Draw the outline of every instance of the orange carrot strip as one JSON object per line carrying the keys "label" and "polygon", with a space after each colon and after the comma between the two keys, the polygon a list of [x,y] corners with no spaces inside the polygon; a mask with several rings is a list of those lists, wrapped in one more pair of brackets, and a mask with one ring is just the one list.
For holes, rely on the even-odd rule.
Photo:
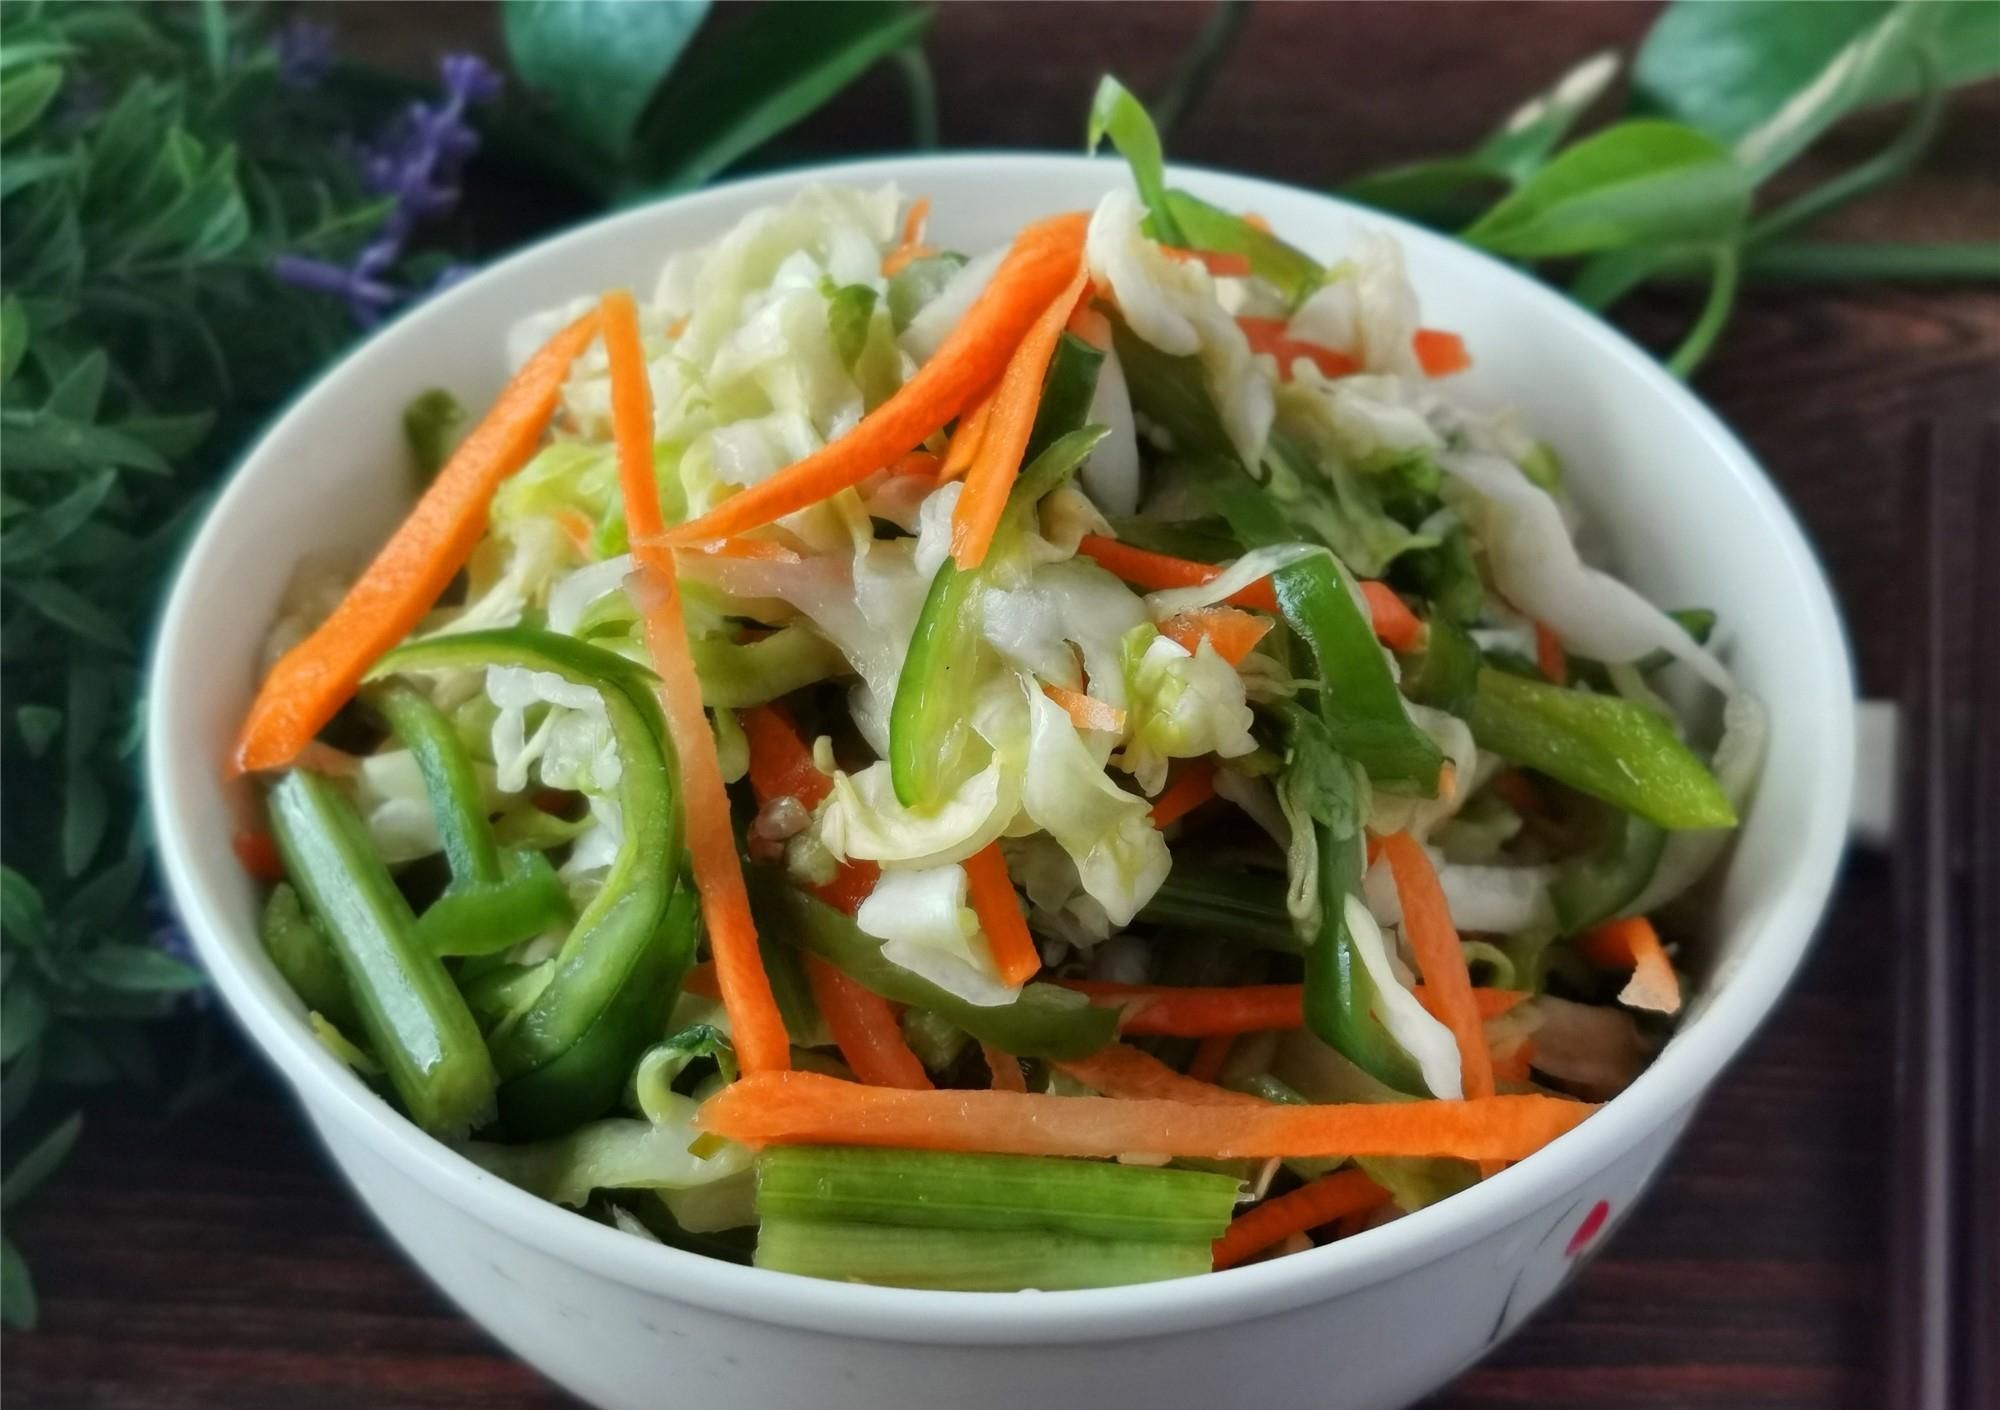
{"label": "orange carrot strip", "polygon": [[891,474],[899,476],[921,476],[927,478],[937,478],[943,464],[940,456],[925,450],[915,450],[902,457],[890,469]]}
{"label": "orange carrot strip", "polygon": [[459,446],[414,507],[326,621],[279,660],[263,682],[239,734],[230,767],[231,775],[286,766],[345,703],[369,667],[416,626],[466,561],[485,530],[487,506],[499,485],[524,465],[538,446],[572,362],[598,334],[598,316],[591,312],[557,333],[513,376],[487,414]]}
{"label": "orange carrot strip", "polygon": [[707,514],[672,531],[675,544],[699,543],[739,534],[826,499],[892,463],[961,413],[979,390],[995,383],[1020,343],[1058,292],[1075,278],[1088,216],[1073,212],[1025,228],[991,280],[937,352],[908,381],[848,433],[782,471],[728,498]]}
{"label": "orange carrot strip", "polygon": [[773,540],[740,536],[704,543],[698,546],[681,545],[679,550],[698,552],[707,556],[717,558],[798,564],[804,560],[795,550]]}
{"label": "orange carrot strip", "polygon": [[1299,1028],[1303,1024],[1302,985],[1292,984],[1198,987],[1132,985],[1098,981],[1063,979],[1055,982],[1090,997],[1094,1002],[1123,1007],[1119,1031],[1131,1035],[1197,1037]]}
{"label": "orange carrot strip", "polygon": [[1044,684],[1042,688],[1044,693],[1064,710],[1077,728],[1120,732],[1125,728],[1126,711],[1084,693],[1051,684]]}
{"label": "orange carrot strip", "polygon": [[977,568],[983,561],[1001,519],[1012,486],[1020,470],[1039,407],[1047,372],[1064,328],[1088,280],[1087,272],[1079,266],[1074,276],[1029,329],[1008,362],[995,391],[979,445],[953,513],[952,557],[962,571]]}
{"label": "orange carrot strip", "polygon": [[710,998],[720,998],[720,990],[714,961],[701,961],[690,967],[682,981],[682,988],[686,991]]}
{"label": "orange carrot strip", "polygon": [[1516,1043],[1504,1057],[1496,1056],[1492,1061],[1495,1082],[1525,1083],[1531,1081],[1531,1068],[1535,1045],[1531,1036]]}
{"label": "orange carrot strip", "polygon": [[662,524],[653,466],[651,395],[631,295],[617,290],[603,298],[600,309],[609,364],[614,436],[626,517],[639,565],[640,602],[648,650],[659,677],[658,692],[680,767],[686,839],[725,1008],[729,1014],[736,1049],[745,1071],[784,1070],[789,1064],[789,1039],[762,963],[736,849],[730,806],[686,633],[672,555],[656,545]]}
{"label": "orange carrot strip", "polygon": [[1178,773],[1153,803],[1150,816],[1155,827],[1161,829],[1184,817],[1216,796],[1214,785],[1216,766],[1212,760],[1200,759],[1189,764]]}
{"label": "orange carrot strip", "polygon": [[[1150,590],[1198,586],[1220,576],[1224,569],[1137,548],[1093,533],[1082,537],[1077,550],[1123,581]],[[1230,604],[1276,613],[1279,608],[1269,579],[1262,579],[1224,600]]]}
{"label": "orange carrot strip", "polygon": [[898,245],[882,260],[881,271],[884,276],[892,276],[916,259],[935,253],[930,247],[922,243],[924,230],[930,208],[929,197],[920,197],[912,203],[902,229]]}
{"label": "orange carrot strip", "polygon": [[550,514],[552,519],[581,555],[587,559],[595,559],[594,528],[589,519],[579,511],[572,509],[559,509]]}
{"label": "orange carrot strip", "polygon": [[982,1044],[981,1048],[991,1076],[991,1086],[993,1090],[1018,1093],[1024,1093],[1028,1090],[1018,1058],[989,1044]]}
{"label": "orange carrot strip", "polygon": [[1422,644],[1424,633],[1422,622],[1392,589],[1379,581],[1365,580],[1359,585],[1370,610],[1373,629],[1378,639],[1395,651],[1404,652],[1415,650]]}
{"label": "orange carrot strip", "polygon": [[1339,378],[1361,371],[1360,361],[1345,353],[1290,336],[1285,319],[1242,317],[1236,319],[1254,353],[1268,353],[1276,359],[1281,379],[1289,381],[1293,363],[1300,358],[1309,359],[1327,378]]}
{"label": "orange carrot strip", "polygon": [[1553,629],[1538,621],[1535,625],[1536,661],[1538,670],[1550,681],[1559,685],[1566,683],[1568,671],[1566,654],[1559,638]]}
{"label": "orange carrot strip", "polygon": [[848,1065],[862,1081],[876,1086],[928,1091],[933,1085],[924,1067],[905,1040],[895,1014],[887,1001],[849,978],[835,966],[816,955],[806,955],[805,964],[813,997]]}
{"label": "orange carrot strip", "polygon": [[1381,854],[1388,858],[1403,916],[1403,930],[1440,1019],[1452,1032],[1460,1052],[1465,1097],[1475,1099],[1493,1095],[1490,1055],[1461,946],[1436,874],[1424,850],[1406,831],[1381,838]]}
{"label": "orange carrot strip", "polygon": [[[812,810],[831,792],[831,779],[816,766],[810,750],[788,714],[778,705],[768,704],[739,712],[739,721],[744,730],[749,754],[748,780],[760,805],[787,795]],[[840,863],[832,881],[809,888],[816,897],[846,914],[853,915],[879,880],[879,867],[875,862],[851,859]]]}
{"label": "orange carrot strip", "polygon": [[1208,1080],[1182,1074],[1142,1050],[1116,1042],[1086,1057],[1054,1064],[1059,1071],[1111,1098],[1168,1101],[1197,1105],[1243,1106],[1261,1104],[1261,1098],[1215,1085]]}
{"label": "orange carrot strip", "polygon": [[1647,917],[1636,916],[1607,921],[1584,936],[1584,955],[1600,966],[1633,969],[1632,977],[1618,998],[1629,1006],[1669,1014],[1677,1012],[1682,1004],[1679,986],[1656,929]]}
{"label": "orange carrot strip", "polygon": [[990,388],[977,396],[960,415],[937,473],[939,484],[962,478],[974,463],[991,416],[996,388]]}
{"label": "orange carrot strip", "polygon": [[1388,1193],[1357,1168],[1334,1171],[1286,1194],[1266,1200],[1233,1220],[1224,1235],[1213,1243],[1213,1268],[1218,1271],[1232,1267],[1290,1237],[1375,1207],[1388,1198]]}
{"label": "orange carrot strip", "polygon": [[253,879],[268,883],[275,883],[286,878],[284,865],[273,838],[268,832],[244,830],[235,833],[232,838],[232,849],[239,863]]}
{"label": "orange carrot strip", "polygon": [[1474,1100],[1291,1106],[1260,1103],[1227,1106],[975,1090],[906,1091],[866,1086],[807,1071],[751,1073],[706,1101],[697,1118],[701,1129],[750,1145],[819,1144],[1093,1157],[1142,1153],[1215,1159],[1351,1155],[1520,1160],[1581,1123],[1597,1109],[1593,1105],[1547,1095],[1514,1095]]}
{"label": "orange carrot strip", "polygon": [[1041,968],[1042,961],[1028,928],[997,842],[988,845],[965,860],[970,903],[987,938],[991,956],[1002,980],[1009,985],[1022,985]]}
{"label": "orange carrot strip", "polygon": [[1427,377],[1440,378],[1465,370],[1471,366],[1472,362],[1462,337],[1458,334],[1432,329],[1420,329],[1413,335],[1412,345],[1420,366]]}
{"label": "orange carrot strip", "polygon": [[1111,348],[1112,336],[1109,321],[1105,314],[1092,305],[1088,291],[1081,299],[1072,314],[1067,328],[1070,333],[1102,352]]}
{"label": "orange carrot strip", "polygon": [[1239,664],[1273,627],[1272,619],[1227,606],[1213,606],[1180,613],[1158,624],[1159,632],[1193,654],[1205,638],[1218,654],[1233,667]]}
{"label": "orange carrot strip", "polygon": [[1211,1083],[1216,1082],[1236,1042],[1235,1035],[1213,1035],[1202,1040],[1189,1064],[1187,1076],[1195,1080]]}
{"label": "orange carrot strip", "polygon": [[1529,815],[1539,811],[1540,800],[1533,781],[1522,770],[1510,768],[1493,775],[1490,786],[1495,794],[1518,814]]}

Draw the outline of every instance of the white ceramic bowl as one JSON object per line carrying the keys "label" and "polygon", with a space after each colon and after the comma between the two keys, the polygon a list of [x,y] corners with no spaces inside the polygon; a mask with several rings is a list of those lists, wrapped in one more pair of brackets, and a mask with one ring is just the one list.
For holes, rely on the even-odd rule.
{"label": "white ceramic bowl", "polygon": [[935,239],[962,250],[993,247],[1029,218],[1087,206],[1128,176],[1116,160],[1026,156],[939,156],[863,163],[751,180],[616,215],[529,249],[397,320],[306,391],[253,449],[216,505],[180,573],[162,623],[150,692],[150,786],[166,873],[201,954],[230,1008],[294,1087],[334,1159],[398,1243],[467,1313],[552,1378],[601,1407],[794,1406],[874,1409],[947,1397],[966,1410],[1126,1406],[1386,1407],[1406,1403],[1469,1365],[1547,1299],[1603,1225],[1630,1209],[1719,1072],[1769,1012],[1797,966],[1831,887],[1849,810],[1853,725],[1849,659],[1827,586],[1797,525],[1740,442],[1642,351],[1541,285],[1451,241],[1303,190],[1199,170],[1177,172],[1179,182],[1227,208],[1258,211],[1321,258],[1338,256],[1359,226],[1388,227],[1402,238],[1428,323],[1464,332],[1478,365],[1453,388],[1475,402],[1510,402],[1561,452],[1580,501],[1619,569],[1658,601],[1718,608],[1734,669],[1771,707],[1771,746],[1760,791],[1716,896],[1700,994],[1680,1033],[1629,1091],[1535,1157],[1440,1205],[1335,1246],[1213,1275],[1131,1288],[1046,1294],[943,1294],[842,1285],[733,1266],[639,1240],[529,1197],[426,1138],[325,1052],[257,941],[257,890],[230,852],[234,799],[220,780],[226,747],[251,695],[257,649],[296,562],[309,552],[371,553],[411,498],[398,417],[411,394],[441,384],[476,408],[503,382],[503,333],[519,315],[622,282],[648,292],[662,259],[813,180],[901,186],[933,198]]}

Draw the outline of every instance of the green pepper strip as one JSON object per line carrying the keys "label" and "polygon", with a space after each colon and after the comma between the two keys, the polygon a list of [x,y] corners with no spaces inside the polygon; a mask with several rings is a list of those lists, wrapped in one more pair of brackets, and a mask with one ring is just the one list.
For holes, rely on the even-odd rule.
{"label": "green pepper strip", "polygon": [[1361,960],[1346,918],[1346,899],[1360,888],[1362,847],[1356,835],[1338,833],[1315,820],[1320,910],[1319,931],[1306,953],[1303,1004],[1307,1025],[1315,1034],[1371,1076],[1398,1091],[1423,1094],[1428,1091],[1418,1067],[1373,1013],[1379,991]]}
{"label": "green pepper strip", "polygon": [[623,841],[599,893],[578,918],[555,959],[555,973],[525,1014],[494,1038],[494,1059],[504,1080],[500,1095],[503,1120],[517,1134],[529,1136],[558,1131],[601,1114],[615,1104],[633,1059],[658,1036],[695,946],[697,912],[689,887],[680,885],[682,839],[676,763],[644,669],[612,653],[545,631],[518,628],[462,634],[404,645],[383,658],[372,675],[499,665],[546,671],[599,692],[619,755]]}
{"label": "green pepper strip", "polygon": [[1294,310],[1328,280],[1328,271],[1313,258],[1269,232],[1254,227],[1239,216],[1212,205],[1181,189],[1168,189],[1165,200],[1183,237],[1191,249],[1242,255],[1248,259],[1253,275],[1271,284]]}
{"label": "green pepper strip", "polygon": [[1176,859],[1165,881],[1138,914],[1137,924],[1159,929],[1192,932],[1218,940],[1295,954],[1304,949],[1285,907],[1283,877],[1241,870],[1208,867],[1190,860]]}
{"label": "green pepper strip", "polygon": [[288,882],[279,882],[268,897],[260,922],[260,937],[267,953],[285,981],[309,1009],[319,1012],[336,1026],[350,1033],[358,1031],[359,1018],[341,959],[322,930],[305,909],[296,889]]}
{"label": "green pepper strip", "polygon": [[1570,690],[1489,667],[1482,669],[1469,722],[1477,745],[1670,830],[1734,827],[1736,812],[1711,772],[1675,735],[1669,725],[1646,706],[1617,697]]}
{"label": "green pepper strip", "polygon": [[971,744],[970,704],[977,677],[982,592],[1040,499],[1062,484],[1105,434],[1104,428],[1084,427],[1104,355],[1066,332],[1053,357],[1026,452],[1027,463],[1012,488],[1000,532],[984,566],[963,573],[948,557],[939,567],[915,626],[891,710],[889,761],[895,795],[905,807],[933,806],[947,796],[962,778]]}
{"label": "green pepper strip", "polygon": [[1402,656],[1402,688],[1412,700],[1464,717],[1472,706],[1482,659],[1476,643],[1465,629],[1444,615],[1434,614],[1428,620],[1423,652]]}
{"label": "green pepper strip", "polygon": [[369,839],[360,817],[335,784],[316,775],[293,769],[278,780],[268,799],[272,827],[289,876],[341,960],[364,1035],[411,1118],[432,1134],[459,1135],[486,1120],[494,1106],[496,1073],[475,1021],[440,960],[416,939],[414,915]]}
{"label": "green pepper strip", "polygon": [[1603,843],[1588,854],[1564,865],[1550,888],[1550,897],[1561,932],[1572,935],[1615,916],[1641,893],[1656,870],[1667,843],[1667,831],[1644,819],[1621,811]]}
{"label": "green pepper strip", "polygon": [[930,1011],[956,1024],[978,1040],[1017,1056],[1060,1060],[1081,1057],[1099,1050],[1115,1038],[1117,1012],[1091,1005],[1086,997],[1045,983],[1029,983],[1012,1003],[994,1006],[973,1005],[882,956],[880,941],[862,932],[850,917],[793,887],[781,874],[765,867],[747,867],[746,879],[761,934],[780,936],[795,947],[825,959],[862,986],[891,1001]]}

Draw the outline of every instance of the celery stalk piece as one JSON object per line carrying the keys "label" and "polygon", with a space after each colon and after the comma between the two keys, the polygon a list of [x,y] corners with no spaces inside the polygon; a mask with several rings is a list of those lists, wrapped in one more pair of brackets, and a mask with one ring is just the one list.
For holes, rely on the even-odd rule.
{"label": "celery stalk piece", "polygon": [[1053,1291],[1125,1285],[1206,1273],[1213,1264],[1209,1241],[1112,1240],[1044,1231],[926,1228],[767,1217],[761,1224],[754,1264],[761,1268],[835,1280],[931,1290],[1004,1292],[1032,1289]]}

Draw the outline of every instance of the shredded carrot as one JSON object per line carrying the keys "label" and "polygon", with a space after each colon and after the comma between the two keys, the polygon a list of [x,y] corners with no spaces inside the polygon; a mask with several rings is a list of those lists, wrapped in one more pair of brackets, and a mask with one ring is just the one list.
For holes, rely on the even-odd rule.
{"label": "shredded carrot", "polygon": [[891,474],[897,476],[919,476],[927,478],[937,478],[942,466],[942,458],[927,450],[915,450],[902,457],[890,469]]}
{"label": "shredded carrot", "polygon": [[908,1091],[866,1086],[807,1071],[749,1073],[704,1103],[697,1120],[701,1129],[757,1148],[770,1144],[820,1144],[1093,1157],[1141,1153],[1214,1159],[1365,1155],[1520,1160],[1581,1123],[1597,1109],[1590,1104],[1547,1095],[1514,1095],[1473,1100],[1289,1106],[1256,1102],[1239,1106],[973,1090]]}
{"label": "shredded carrot", "polygon": [[846,1063],[862,1081],[877,1086],[929,1091],[933,1085],[923,1065],[906,1042],[896,1015],[887,1001],[854,981],[819,955],[806,955],[805,966],[816,1005],[832,1033]]}
{"label": "shredded carrot", "polygon": [[1150,815],[1154,826],[1161,829],[1186,816],[1216,796],[1215,787],[1216,765],[1210,759],[1199,759],[1190,763],[1180,770],[1153,803]]}
{"label": "shredded carrot", "polygon": [[1211,1083],[1215,1083],[1236,1042],[1235,1035],[1213,1035],[1202,1040],[1189,1064],[1187,1076],[1196,1080]]}
{"label": "shredded carrot", "polygon": [[670,339],[677,340],[684,335],[691,318],[687,315],[683,315],[671,321],[666,330],[667,335]]}
{"label": "shredded carrot", "polygon": [[590,560],[595,560],[595,531],[591,521],[579,511],[565,508],[554,511],[550,516],[583,558]]}
{"label": "shredded carrot", "polygon": [[662,526],[654,469],[651,394],[631,296],[615,290],[599,305],[610,373],[613,428],[626,519],[639,565],[639,594],[648,650],[659,677],[658,691],[680,766],[686,839],[723,1000],[744,1071],[784,1070],[789,1064],[789,1039],[763,966],[737,854],[730,806],[686,633],[672,555],[655,544]]}
{"label": "shredded carrot", "polygon": [[1385,1206],[1379,1204],[1370,1208],[1358,1210],[1344,1216],[1335,1222],[1333,1233],[1334,1239],[1343,1239],[1363,1231],[1368,1227],[1372,1216]]}
{"label": "shredded carrot", "polygon": [[1296,984],[1195,987],[1132,985],[1100,981],[1063,979],[1056,982],[1089,997],[1095,1002],[1122,1007],[1120,1031],[1131,1035],[1197,1037],[1299,1028],[1303,1024],[1302,987]]}
{"label": "shredded carrot", "polygon": [[1193,654],[1205,638],[1223,659],[1233,666],[1239,665],[1272,628],[1273,620],[1228,606],[1212,606],[1179,613],[1158,624],[1159,632]]}
{"label": "shredded carrot", "polygon": [[[1150,590],[1157,590],[1199,586],[1220,576],[1224,569],[1137,548],[1100,535],[1088,534],[1081,539],[1077,550],[1123,581]],[[1268,578],[1255,582],[1224,600],[1230,604],[1274,613],[1279,610],[1274,591]]]}
{"label": "shredded carrot", "polygon": [[1104,313],[1092,305],[1088,290],[1084,298],[1080,299],[1070,318],[1067,331],[1100,351],[1109,350],[1112,344],[1112,335],[1109,321]]}
{"label": "shredded carrot", "polygon": [[1357,1167],[1332,1172],[1283,1195],[1268,1199],[1233,1220],[1213,1246],[1213,1268],[1218,1271],[1234,1266],[1288,1238],[1374,1208],[1387,1199],[1389,1194]]}
{"label": "shredded carrot", "polygon": [[1041,968],[1041,958],[1030,934],[997,842],[991,843],[965,860],[970,903],[986,936],[993,961],[1002,980],[1009,985],[1022,985]]}
{"label": "shredded carrot", "polygon": [[[1148,551],[1100,535],[1086,534],[1079,542],[1078,552],[1127,583],[1153,591],[1199,586],[1216,579],[1224,568]],[[1368,606],[1375,635],[1394,650],[1408,651],[1422,644],[1423,624],[1388,586],[1373,580],[1362,580],[1359,585]],[[1225,599],[1228,604],[1275,614],[1280,610],[1270,578],[1256,581]]]}
{"label": "shredded carrot", "polygon": [[1465,370],[1471,366],[1472,362],[1462,337],[1458,334],[1432,329],[1420,329],[1413,335],[1412,345],[1420,366],[1427,377],[1440,378]]}
{"label": "shredded carrot", "polygon": [[[728,559],[796,564],[804,560],[798,552],[775,540],[741,536],[707,542],[696,546],[680,545],[680,552],[696,552],[709,557]],[[635,548],[652,544],[642,545],[635,539]]]}
{"label": "shredded carrot", "polygon": [[252,878],[267,883],[275,883],[285,879],[286,874],[282,859],[272,836],[263,831],[241,830],[232,836],[232,849],[239,863]]}
{"label": "shredded carrot", "polygon": [[1122,732],[1126,721],[1126,711],[1082,692],[1046,683],[1042,687],[1044,694],[1064,710],[1078,729],[1082,729]]}
{"label": "shredded carrot", "polygon": [[915,260],[936,252],[922,242],[930,206],[928,197],[920,197],[911,204],[897,246],[882,260],[881,271],[884,276],[893,276]]}
{"label": "shredded carrot", "polygon": [[989,1044],[981,1044],[982,1053],[989,1069],[992,1090],[1019,1093],[1024,1093],[1028,1090],[1018,1058]]}
{"label": "shredded carrot", "polygon": [[996,388],[989,388],[977,396],[959,416],[936,476],[941,484],[962,478],[972,466],[979,452],[992,411]]}
{"label": "shredded carrot", "polygon": [[[774,703],[739,711],[739,721],[744,731],[749,754],[748,777],[760,805],[788,795],[808,809],[816,808],[832,790],[831,778],[819,769],[789,714]],[[879,878],[879,865],[871,861],[850,859],[840,863],[832,880],[809,888],[817,898],[851,916],[872,891]]]}
{"label": "shredded carrot", "polygon": [[1047,372],[1064,329],[1089,277],[1080,264],[1074,276],[1029,329],[1008,362],[993,395],[978,447],[953,512],[952,557],[961,570],[971,570],[983,563],[1021,466],[1039,409]]}
{"label": "shredded carrot", "polygon": [[1558,685],[1566,684],[1568,674],[1566,653],[1557,634],[1548,626],[1538,621],[1535,625],[1536,666],[1546,679]]}
{"label": "shredded carrot", "polygon": [[1492,1060],[1495,1082],[1524,1083],[1531,1081],[1531,1068],[1535,1045],[1531,1036],[1516,1043],[1502,1056],[1495,1055]]}
{"label": "shredded carrot", "polygon": [[720,989],[714,961],[702,961],[690,966],[682,981],[682,987],[684,991],[710,998],[720,998]]}
{"label": "shredded carrot", "polygon": [[1087,1057],[1054,1063],[1059,1071],[1108,1097],[1132,1100],[1171,1101],[1195,1105],[1258,1105],[1262,1100],[1249,1094],[1217,1086],[1207,1079],[1182,1074],[1142,1050],[1116,1042]]}
{"label": "shredded carrot", "polygon": [[1529,816],[1539,811],[1540,799],[1533,781],[1521,769],[1507,768],[1494,775],[1489,785],[1496,796],[1517,813]]}
{"label": "shredded carrot", "polygon": [[1247,278],[1254,272],[1249,256],[1236,253],[1161,246],[1162,253],[1179,262],[1199,264],[1213,276],[1222,277]]}
{"label": "shredded carrot", "polygon": [[278,661],[263,682],[239,733],[230,768],[231,775],[288,765],[352,696],[362,677],[381,655],[409,634],[462,567],[485,530],[487,505],[500,484],[523,466],[538,446],[572,362],[598,334],[598,316],[591,312],[557,333],[514,375],[487,414],[459,446],[405,519],[325,622]]}
{"label": "shredded carrot", "polygon": [[1424,640],[1424,628],[1421,621],[1392,589],[1379,581],[1363,580],[1359,586],[1370,610],[1373,631],[1381,641],[1395,651],[1406,652],[1417,649]]}
{"label": "shredded carrot", "polygon": [[673,531],[672,543],[687,544],[734,536],[816,503],[859,482],[926,440],[970,405],[975,394],[996,382],[1029,329],[1044,315],[1052,298],[1076,277],[1088,216],[1075,213],[1038,222],[1022,231],[996,273],[937,352],[910,379],[847,434],[782,471],[730,497],[706,515]]}
{"label": "shredded carrot", "polygon": [[1607,921],[1584,936],[1583,951],[1592,962],[1608,968],[1632,968],[1632,978],[1618,996],[1628,1006],[1668,1014],[1676,1013],[1681,1005],[1680,988],[1657,931],[1647,917],[1635,916]]}
{"label": "shredded carrot", "polygon": [[1245,334],[1253,353],[1268,353],[1277,360],[1281,379],[1289,381],[1293,364],[1300,358],[1309,359],[1327,378],[1339,378],[1361,371],[1362,365],[1359,360],[1345,353],[1290,336],[1285,319],[1241,317],[1236,321]]}
{"label": "shredded carrot", "polygon": [[1474,1099],[1490,1096],[1494,1090],[1490,1056],[1460,941],[1435,872],[1422,846],[1404,831],[1381,838],[1381,852],[1389,862],[1403,916],[1403,930],[1440,1021],[1453,1032],[1461,1057],[1464,1096]]}

